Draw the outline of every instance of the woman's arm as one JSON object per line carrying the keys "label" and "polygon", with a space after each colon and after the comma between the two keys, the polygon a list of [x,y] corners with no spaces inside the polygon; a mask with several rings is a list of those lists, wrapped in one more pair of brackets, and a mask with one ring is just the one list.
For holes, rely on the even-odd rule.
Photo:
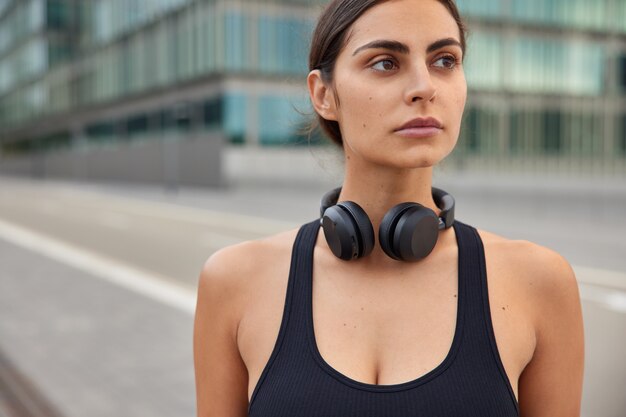
{"label": "woman's arm", "polygon": [[529,273],[527,282],[533,301],[536,341],[536,346],[532,359],[523,372],[519,381],[520,413],[522,417],[579,417],[582,392],[584,353],[583,320],[577,282],[573,270],[567,261],[557,253],[544,247],[534,245],[527,257]]}
{"label": "woman's arm", "polygon": [[247,397],[248,375],[246,367],[239,353],[237,342],[237,327],[241,316],[239,299],[241,294],[241,289],[237,282],[237,248],[230,247],[218,251],[207,260],[199,277],[198,294],[194,326],[194,358],[198,417],[221,417],[225,416],[242,417],[247,416],[248,401]]}

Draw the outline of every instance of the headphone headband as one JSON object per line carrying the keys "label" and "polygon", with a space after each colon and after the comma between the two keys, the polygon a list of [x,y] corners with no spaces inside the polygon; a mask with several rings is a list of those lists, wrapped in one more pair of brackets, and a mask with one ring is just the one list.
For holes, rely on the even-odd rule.
{"label": "headphone headband", "polygon": [[[435,203],[441,211],[438,217],[439,219],[439,224],[438,226],[439,230],[451,227],[454,222],[454,215],[455,201],[453,197],[442,189],[431,187],[432,195]],[[338,187],[332,190],[331,190],[324,195],[321,201],[320,212],[320,219],[322,218],[326,209],[336,204],[341,191],[343,187]]]}

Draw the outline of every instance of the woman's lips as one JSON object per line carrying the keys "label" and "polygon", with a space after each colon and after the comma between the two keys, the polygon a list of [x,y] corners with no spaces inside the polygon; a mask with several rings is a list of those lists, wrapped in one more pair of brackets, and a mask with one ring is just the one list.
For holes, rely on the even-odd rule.
{"label": "woman's lips", "polygon": [[400,128],[395,130],[395,132],[404,137],[411,138],[423,138],[435,136],[443,129],[442,123],[437,119],[433,117],[417,117],[403,124]]}
{"label": "woman's lips", "polygon": [[440,133],[442,130],[441,128],[433,126],[425,126],[423,127],[412,127],[401,129],[396,131],[397,134],[403,137],[410,138],[425,138],[434,136]]}

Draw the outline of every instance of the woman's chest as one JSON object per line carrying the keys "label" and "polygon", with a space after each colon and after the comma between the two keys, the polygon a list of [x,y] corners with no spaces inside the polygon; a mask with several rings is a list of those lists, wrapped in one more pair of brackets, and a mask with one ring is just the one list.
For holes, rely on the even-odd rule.
{"label": "woman's chest", "polygon": [[[342,285],[331,272],[318,269],[312,290],[312,350],[317,350],[324,365],[351,380],[367,384],[386,385],[399,384],[414,380],[436,369],[449,356],[457,329],[459,292],[456,267],[431,277],[440,281],[435,285],[427,285],[429,278],[390,285],[366,286]],[[517,396],[517,382],[534,349],[534,331],[528,318],[526,302],[511,284],[515,274],[486,253],[489,294],[490,315],[498,351],[513,391]],[[249,375],[248,394],[250,398],[274,350],[284,316],[288,269],[282,267],[267,275],[267,283],[245,310],[238,330],[238,344]]]}

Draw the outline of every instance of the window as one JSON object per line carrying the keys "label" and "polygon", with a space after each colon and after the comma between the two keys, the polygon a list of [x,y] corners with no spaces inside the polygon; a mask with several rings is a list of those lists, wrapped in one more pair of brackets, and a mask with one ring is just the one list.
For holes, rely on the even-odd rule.
{"label": "window", "polygon": [[536,143],[542,139],[541,113],[535,111],[522,109],[512,110],[510,115],[509,148],[512,155],[529,157],[539,154],[540,150]]}
{"label": "window", "polygon": [[467,58],[464,64],[468,85],[468,87],[490,89],[497,89],[502,87],[502,63],[504,60],[501,36],[494,32],[486,33],[476,32],[467,40],[469,41]]}
{"label": "window", "polygon": [[32,153],[34,149],[34,140],[23,140],[18,142],[12,143],[8,143],[2,144],[2,153],[9,155],[23,155]]}
{"label": "window", "polygon": [[197,106],[195,103],[184,102],[176,105],[172,108],[173,124],[174,128],[179,131],[186,132],[190,131],[194,126],[194,116],[196,112]]}
{"label": "window", "polygon": [[463,137],[460,142],[462,149],[471,152],[477,151],[479,148],[479,138],[480,136],[478,119],[479,115],[479,110],[474,107],[470,107],[465,113],[463,121],[463,125],[462,129],[463,133]]}
{"label": "window", "polygon": [[548,154],[558,154],[561,149],[561,142],[562,138],[561,131],[561,114],[557,111],[548,111],[543,114],[543,121],[542,150]]}
{"label": "window", "polygon": [[52,151],[69,147],[71,145],[72,139],[70,133],[66,131],[62,131],[55,133],[51,134],[33,141],[34,150],[40,150],[45,152]]}
{"label": "window", "polygon": [[599,95],[603,94],[604,70],[606,58],[606,52],[602,44],[588,41],[576,41],[547,39],[536,37],[524,37],[511,40],[512,74],[505,79],[512,89],[519,91],[550,93],[560,93],[582,95]]}
{"label": "window", "polygon": [[461,136],[458,146],[464,151],[471,154],[490,155],[496,155],[500,153],[500,144],[505,138],[500,137],[502,116],[498,109],[488,106],[482,105],[468,107],[463,118],[461,130]]}
{"label": "window", "polygon": [[312,30],[312,21],[306,19],[290,17],[290,18],[261,15],[258,19],[257,49],[259,58],[258,69],[264,72],[278,72],[292,74],[301,74],[307,72],[307,58],[306,53]]}
{"label": "window", "polygon": [[148,116],[144,114],[140,114],[135,116],[128,119],[127,124],[127,133],[129,137],[134,137],[138,136],[143,135],[148,132]]}
{"label": "window", "polygon": [[116,126],[114,122],[110,121],[102,121],[86,126],[85,132],[89,140],[99,142],[112,140],[115,136],[116,132]]}
{"label": "window", "polygon": [[620,131],[621,129],[620,135],[618,139],[618,143],[620,148],[620,150],[623,156],[626,156],[626,114],[625,112],[622,116],[621,125],[622,125]]}
{"label": "window", "polygon": [[217,97],[205,101],[203,105],[203,120],[204,126],[208,128],[219,127],[221,123],[223,116],[223,105],[221,97]]}
{"label": "window", "polygon": [[292,109],[290,109],[287,100],[281,97],[269,96],[263,96],[258,99],[259,119],[259,123],[260,139],[261,143],[268,145],[285,143],[288,139],[290,131],[287,117]]}
{"label": "window", "polygon": [[198,114],[200,105],[196,103],[186,102],[181,102],[171,106],[157,111],[146,117],[146,124],[150,131],[161,132],[179,132],[183,133],[188,132],[196,126],[196,119],[195,115]]}
{"label": "window", "polygon": [[230,142],[239,144],[244,143],[247,123],[247,98],[243,93],[232,92],[224,95],[224,108],[223,121],[224,131]]}
{"label": "window", "polygon": [[46,20],[47,26],[53,29],[61,29],[70,27],[72,23],[72,5],[67,3],[65,0],[47,0]]}
{"label": "window", "polygon": [[259,129],[260,142],[265,145],[280,145],[288,143],[306,143],[306,139],[303,135],[302,128],[305,121],[302,117],[299,112],[310,112],[310,105],[308,101],[298,96],[274,96],[266,95],[258,98]]}
{"label": "window", "polygon": [[618,72],[619,76],[619,85],[621,89],[622,94],[626,94],[626,52],[625,54],[620,57],[619,56],[618,62],[619,62],[618,66],[619,66]]}
{"label": "window", "polygon": [[504,15],[503,4],[503,0],[458,0],[457,3],[459,10],[462,15],[493,17]]}
{"label": "window", "polygon": [[[567,26],[573,26],[584,29],[603,29],[609,26],[611,17],[607,13],[609,0],[596,0],[592,1],[586,0],[511,0],[511,13],[510,15],[513,19],[533,24]],[[615,5],[620,2],[614,2]]]}
{"label": "window", "polygon": [[49,64],[51,67],[58,63],[66,61],[71,58],[72,54],[72,50],[68,44],[62,40],[56,39],[51,39],[48,50],[49,56]]}
{"label": "window", "polygon": [[224,29],[225,45],[224,45],[226,65],[227,69],[242,70],[246,68],[246,60],[249,55],[247,50],[246,35],[247,33],[245,21],[245,16],[241,13],[231,11],[226,13],[224,19]]}

